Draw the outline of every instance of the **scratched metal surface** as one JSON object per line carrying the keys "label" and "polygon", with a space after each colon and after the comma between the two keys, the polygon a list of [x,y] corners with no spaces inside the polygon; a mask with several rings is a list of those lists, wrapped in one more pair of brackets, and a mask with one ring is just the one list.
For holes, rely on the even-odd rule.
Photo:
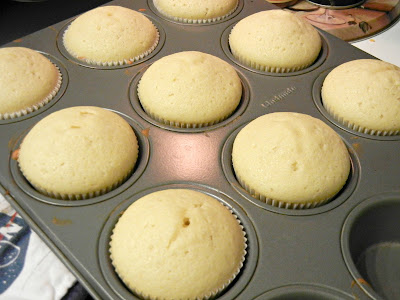
{"label": "scratched metal surface", "polygon": [[[301,296],[310,299],[328,299],[379,298],[357,274],[352,274],[346,264],[342,235],[347,216],[368,198],[377,196],[376,202],[389,201],[394,203],[394,211],[399,216],[399,180],[400,176],[399,137],[377,138],[353,132],[335,123],[326,113],[320,103],[319,92],[324,77],[333,67],[350,60],[372,56],[332,36],[320,31],[324,41],[323,50],[317,62],[306,70],[288,75],[276,75],[252,71],[236,62],[229,51],[227,38],[232,26],[242,18],[258,11],[276,8],[263,0],[241,1],[238,10],[226,20],[209,25],[184,25],[167,20],[159,15],[150,1],[142,0],[133,1],[118,0],[107,3],[139,10],[151,19],[160,30],[161,40],[155,51],[143,61],[124,67],[99,69],[81,65],[68,55],[60,42],[60,37],[72,18],[2,46],[24,46],[40,51],[60,67],[64,78],[61,90],[53,101],[42,109],[25,117],[10,121],[0,120],[0,176],[1,192],[70,269],[96,299],[136,299],[117,278],[110,264],[107,246],[110,232],[119,214],[131,203],[147,193],[166,188],[185,187],[206,192],[228,205],[240,217],[248,236],[248,253],[244,267],[237,279],[219,298],[224,299],[294,299]],[[233,140],[239,129],[258,116],[277,111],[293,111],[308,114],[322,120],[336,131],[343,139],[350,151],[353,166],[351,176],[341,193],[327,204],[318,208],[300,211],[274,208],[253,199],[240,188],[232,171],[230,155]],[[23,177],[11,155],[27,131],[43,117],[60,109],[79,105],[94,105],[110,109],[122,115],[131,124],[139,139],[140,155],[134,175],[120,187],[108,194],[87,200],[69,202],[45,197],[33,190]],[[196,50],[212,54],[225,60],[235,67],[243,82],[244,92],[240,106],[230,118],[220,124],[201,129],[176,129],[158,124],[147,117],[139,105],[135,91],[138,80],[149,65],[163,56],[185,50]]]}

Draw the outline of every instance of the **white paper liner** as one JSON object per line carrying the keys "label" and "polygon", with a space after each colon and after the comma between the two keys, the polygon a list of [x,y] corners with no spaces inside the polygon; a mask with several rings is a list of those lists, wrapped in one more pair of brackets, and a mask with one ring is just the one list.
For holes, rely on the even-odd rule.
{"label": "white paper liner", "polygon": [[[245,230],[241,223],[241,222],[237,215],[228,207],[224,204],[220,202],[224,207],[228,209],[235,218],[239,225],[242,231],[244,242],[245,244],[243,250],[243,254],[240,262],[239,263],[238,268],[226,282],[221,287],[214,291],[212,291],[202,297],[196,297],[195,300],[207,300],[215,297],[226,289],[232,282],[237,276],[240,272],[244,264],[246,258],[247,252],[248,243],[247,242],[248,240],[246,236],[247,235]],[[169,300],[165,298],[156,297],[152,297],[132,287],[129,287],[134,293],[142,299],[151,300]],[[117,275],[121,278],[121,280],[125,282],[116,271],[116,267],[113,262],[113,258],[111,252],[111,246],[112,234],[111,234],[109,247],[110,245],[109,251],[111,262]]]}
{"label": "white paper liner", "polygon": [[156,36],[154,44],[146,51],[143,53],[139,55],[132,58],[120,60],[118,61],[102,62],[90,59],[91,58],[87,58],[79,59],[80,55],[74,52],[72,49],[68,48],[67,44],[64,42],[65,38],[65,36],[69,28],[69,25],[68,27],[65,31],[63,35],[63,44],[65,48],[75,59],[86,62],[88,64],[96,66],[108,67],[129,65],[144,58],[153,52],[155,48],[156,48],[158,44],[160,39],[160,35],[157,27],[153,24],[156,30]]}
{"label": "white paper liner", "polygon": [[330,115],[337,121],[342,124],[351,129],[358,132],[375,136],[390,136],[399,135],[400,133],[400,129],[396,130],[376,130],[372,129],[359,125],[355,124],[352,122],[340,116],[332,110],[335,110],[330,106],[323,103],[324,108],[325,108]]}
{"label": "white paper liner", "polygon": [[160,116],[153,113],[147,108],[146,109],[143,107],[145,111],[150,117],[158,122],[174,127],[181,128],[201,128],[214,125],[219,123],[228,118],[232,113],[230,113],[221,118],[217,119],[213,121],[200,123],[190,123],[175,121],[168,120]]}
{"label": "white paper liner", "polygon": [[263,72],[280,73],[289,73],[299,71],[304,69],[312,65],[313,64],[315,60],[307,64],[295,67],[289,68],[290,67],[285,67],[267,66],[254,61],[246,57],[245,57],[239,53],[234,49],[230,47],[232,53],[235,59],[236,59],[241,63],[253,69],[258,70]]}
{"label": "white paper liner", "polygon": [[[232,111],[227,113],[227,114],[220,118],[216,119],[212,121],[199,123],[190,123],[165,119],[165,118],[152,112],[150,108],[148,107],[144,107],[140,101],[139,99],[139,101],[140,103],[145,112],[153,119],[158,122],[164,124],[174,127],[181,128],[201,128],[214,125],[219,123],[225,120],[230,116],[231,116],[236,109],[237,107]],[[137,89],[137,93],[140,100],[139,92]],[[139,81],[138,88],[140,84],[140,82]]]}
{"label": "white paper liner", "polygon": [[298,210],[314,208],[321,206],[327,203],[331,200],[334,198],[332,197],[331,197],[327,199],[319,201],[307,202],[292,202],[294,203],[274,199],[267,197],[263,195],[258,192],[237,175],[236,176],[236,177],[238,181],[241,185],[252,197],[275,207],[281,208]]}
{"label": "white paper liner", "polygon": [[17,118],[26,115],[35,111],[36,111],[44,106],[52,100],[58,92],[61,86],[62,82],[62,75],[57,65],[53,64],[56,68],[58,74],[58,78],[55,86],[53,90],[42,100],[36,104],[32,106],[25,108],[15,112],[5,113],[4,114],[0,113],[0,120],[5,120]]}
{"label": "white paper liner", "polygon": [[131,170],[121,178],[111,185],[100,190],[86,193],[76,194],[71,194],[61,193],[49,190],[43,188],[37,183],[36,183],[24,173],[21,167],[20,168],[21,172],[29,183],[39,192],[44,195],[52,198],[64,200],[84,200],[103,195],[113,190],[119,186],[128,179],[133,172],[134,168],[134,165]]}
{"label": "white paper liner", "polygon": [[206,24],[216,22],[222,20],[226,18],[230,15],[237,9],[239,5],[239,1],[237,1],[237,3],[235,7],[225,15],[217,17],[205,19],[194,19],[178,17],[169,14],[164,11],[157,6],[157,1],[153,1],[153,3],[157,10],[163,15],[169,19],[173,20],[177,22],[185,23],[190,24]]}

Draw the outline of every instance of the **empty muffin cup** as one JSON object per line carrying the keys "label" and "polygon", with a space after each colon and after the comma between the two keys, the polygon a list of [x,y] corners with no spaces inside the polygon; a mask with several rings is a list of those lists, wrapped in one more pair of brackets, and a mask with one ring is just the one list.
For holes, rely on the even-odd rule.
{"label": "empty muffin cup", "polygon": [[296,300],[300,299],[315,300],[349,300],[354,298],[349,295],[329,287],[323,286],[314,285],[306,284],[293,284],[285,286],[279,287],[269,291],[255,298],[255,300],[262,300],[266,299],[275,300]]}
{"label": "empty muffin cup", "polygon": [[342,248],[345,261],[354,279],[360,286],[368,296],[374,299],[399,299],[400,295],[400,233],[399,229],[400,225],[400,197],[399,193],[388,193],[367,199],[357,206],[348,216],[344,224],[342,235]]}

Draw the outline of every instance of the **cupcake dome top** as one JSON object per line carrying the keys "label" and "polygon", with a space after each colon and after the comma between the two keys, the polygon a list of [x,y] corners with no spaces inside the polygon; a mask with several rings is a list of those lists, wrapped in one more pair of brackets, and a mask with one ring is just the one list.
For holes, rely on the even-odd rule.
{"label": "cupcake dome top", "polygon": [[225,17],[233,12],[236,8],[238,4],[238,0],[204,0],[200,1],[196,0],[153,0],[155,7],[164,15],[168,17],[183,21],[191,21],[195,20],[200,22],[202,21],[206,22],[207,20],[214,21]]}
{"label": "cupcake dome top", "polygon": [[165,56],[154,63],[146,70],[139,83],[138,94],[140,102],[146,112],[155,119],[165,123],[180,127],[201,127],[219,122],[227,118],[236,108],[240,101],[242,93],[241,80],[233,67],[221,59],[212,55],[195,51],[186,51]]}
{"label": "cupcake dome top", "polygon": [[264,71],[279,72],[288,72],[300,70],[312,64],[316,59],[320,52],[322,43],[319,33],[312,25],[289,12],[281,10],[270,10],[258,12],[243,19],[236,24],[232,30],[229,37],[229,43],[233,56],[244,64],[253,68]]}
{"label": "cupcake dome top", "polygon": [[99,107],[79,106],[59,110],[45,117],[32,128],[21,143],[18,162],[23,174],[32,185],[39,191],[52,197],[66,199],[80,199],[98,195],[108,191],[120,184],[132,171],[138,156],[138,145],[136,136],[129,124],[121,117],[115,113]]}
{"label": "cupcake dome top", "polygon": [[91,10],[77,17],[70,25],[64,34],[63,41],[65,47],[70,54],[76,58],[95,64],[119,64],[137,60],[153,51],[158,42],[159,36],[158,30],[147,17],[140,13],[131,9],[119,6],[102,6]]}
{"label": "cupcake dome top", "polygon": [[400,68],[392,64],[375,59],[359,59],[344,63],[332,70],[325,79],[322,88],[321,94],[324,107],[338,120],[350,127],[354,126],[367,133],[374,133],[395,134],[400,132]]}
{"label": "cupcake dome top", "polygon": [[305,114],[286,112],[277,112],[261,116],[247,124],[238,134],[234,141],[232,155],[234,171],[239,181],[261,199],[265,198],[292,204],[298,204],[317,203],[331,198],[340,191],[349,176],[350,166],[350,159],[348,151],[342,140],[334,130],[320,120]]}
{"label": "cupcake dome top", "polygon": [[246,241],[242,227],[234,215],[216,199],[201,192],[187,189],[167,189],[149,194],[137,200],[126,209],[115,226],[111,237],[110,248],[111,259],[117,273],[125,284],[138,295],[146,299],[205,299],[216,294],[228,285],[238,273],[242,265],[246,252]]}
{"label": "cupcake dome top", "polygon": [[43,55],[36,51],[28,48],[20,47],[6,47],[0,49],[0,119],[17,116],[28,113],[47,103],[57,92],[61,83],[61,74],[55,65]]}

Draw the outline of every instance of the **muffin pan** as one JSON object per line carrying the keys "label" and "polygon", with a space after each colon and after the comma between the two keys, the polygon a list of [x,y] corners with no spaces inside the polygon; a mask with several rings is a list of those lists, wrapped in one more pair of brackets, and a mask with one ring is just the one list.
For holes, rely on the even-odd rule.
{"label": "muffin pan", "polygon": [[[243,269],[233,283],[217,299],[400,299],[400,188],[399,184],[400,172],[400,136],[378,137],[355,132],[340,125],[328,115],[321,104],[320,93],[323,79],[330,70],[347,61],[372,56],[322,31],[323,48],[316,62],[305,70],[287,74],[277,74],[254,71],[236,62],[229,50],[228,37],[230,30],[239,20],[258,11],[277,8],[264,0],[241,0],[236,11],[226,19],[210,24],[185,24],[165,19],[155,9],[150,0],[117,0],[105,4],[124,6],[141,12],[152,20],[160,32],[160,43],[152,54],[130,65],[107,67],[91,66],[73,59],[62,46],[62,35],[72,18],[2,46],[21,46],[40,51],[59,67],[63,75],[62,89],[48,105],[29,115],[11,120],[0,120],[0,153],[3,158],[0,168],[0,191],[30,225],[69,268],[95,299],[137,299],[123,284],[113,270],[108,254],[108,244],[111,231],[120,213],[138,198],[154,191],[169,188],[187,188],[205,192],[225,204],[237,215],[244,227],[248,241],[247,254]],[[293,111],[307,114],[320,119],[330,126],[342,137],[350,152],[352,164],[350,177],[341,192],[325,205],[305,210],[294,210],[270,206],[251,197],[237,182],[231,164],[232,143],[239,130],[250,121],[262,115],[278,111]],[[125,118],[131,125],[139,140],[139,157],[134,173],[124,184],[107,194],[87,200],[67,201],[46,197],[34,190],[21,174],[16,161],[11,158],[24,136],[36,122],[53,112],[64,108],[79,105],[100,106],[116,112]],[[136,95],[137,85],[143,73],[149,65],[163,56],[186,50],[201,51],[222,58],[233,66],[241,78],[244,92],[240,104],[232,116],[219,124],[202,128],[177,128],[158,123],[147,116],[141,107]]]}

